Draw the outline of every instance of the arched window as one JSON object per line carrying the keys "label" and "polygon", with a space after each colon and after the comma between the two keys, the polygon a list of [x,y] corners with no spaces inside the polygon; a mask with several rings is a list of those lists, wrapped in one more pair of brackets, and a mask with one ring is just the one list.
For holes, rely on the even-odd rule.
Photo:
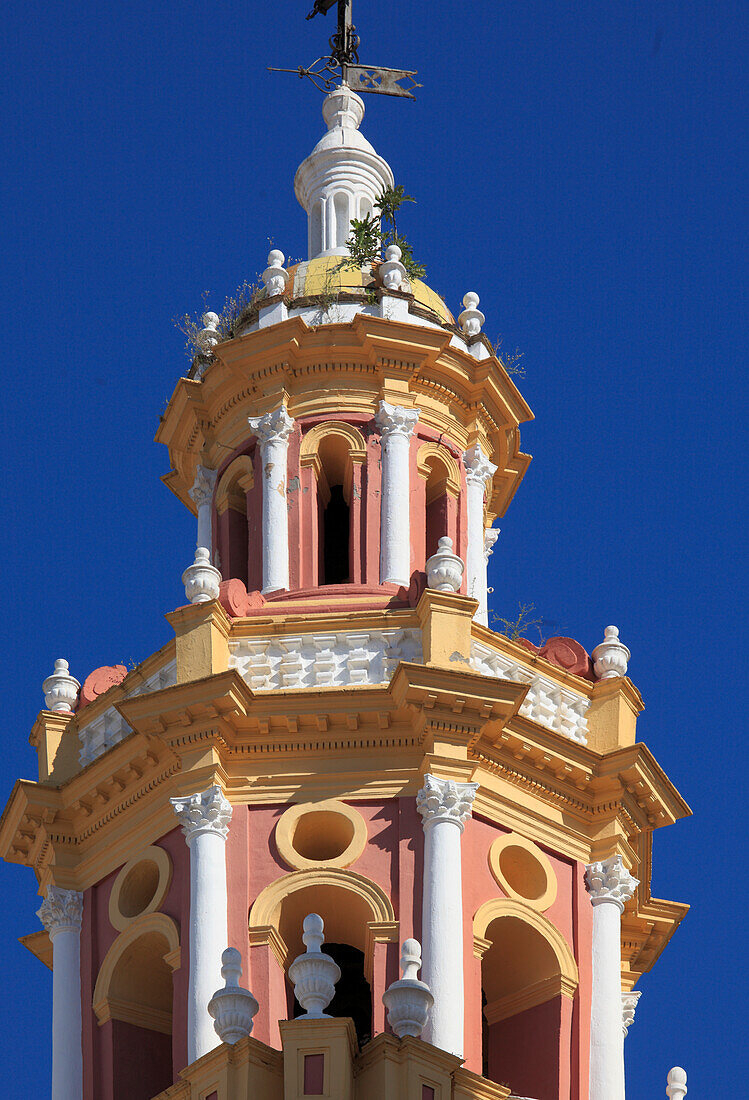
{"label": "arched window", "polygon": [[220,477],[216,491],[217,535],[217,545],[220,569],[224,580],[238,578],[250,589],[260,586],[252,584],[252,579],[248,574],[251,504],[250,495],[254,485],[253,461],[251,456],[243,455],[234,460]]}
{"label": "arched window", "polygon": [[460,489],[460,473],[456,462],[445,448],[435,443],[424,443],[419,450],[417,458],[417,469],[424,482],[424,518],[425,560],[437,551],[439,539],[444,536],[449,536],[457,548],[457,501]]}
{"label": "arched window", "polygon": [[335,238],[333,242],[333,247],[339,248],[344,246],[349,236],[350,217],[349,210],[349,196],[344,192],[337,192],[334,197],[335,231]]}

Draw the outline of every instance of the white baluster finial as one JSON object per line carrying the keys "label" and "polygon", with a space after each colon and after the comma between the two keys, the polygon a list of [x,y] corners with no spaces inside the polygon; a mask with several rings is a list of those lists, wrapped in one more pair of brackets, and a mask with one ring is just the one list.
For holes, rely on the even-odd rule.
{"label": "white baluster finial", "polygon": [[684,1069],[680,1067],[673,1067],[669,1072],[667,1076],[667,1085],[666,1092],[670,1100],[680,1100],[687,1094],[687,1075]]}
{"label": "white baluster finial", "polygon": [[397,245],[393,244],[386,249],[385,260],[379,267],[377,271],[377,277],[386,290],[406,290],[406,269],[401,261],[402,251]]}
{"label": "white baluster finial", "polygon": [[598,679],[608,679],[626,676],[628,663],[631,656],[630,650],[619,640],[619,629],[611,624],[604,629],[604,641],[597,645],[592,652],[595,673]]}
{"label": "white baluster finial", "polygon": [[182,580],[187,598],[193,604],[206,602],[217,599],[219,595],[219,586],[222,580],[221,573],[210,562],[210,551],[204,547],[197,547],[194,562],[182,573]]}
{"label": "white baluster finial", "polygon": [[219,317],[215,312],[209,311],[202,315],[202,321],[204,328],[198,333],[196,342],[205,355],[211,355],[214,347],[220,342],[220,336],[218,329]]}
{"label": "white baluster finial", "polygon": [[485,320],[484,314],[477,308],[480,300],[478,295],[474,292],[467,292],[463,299],[464,310],[459,314],[458,321],[459,325],[466,336],[471,337],[478,335],[481,331]]}
{"label": "white baluster finial", "polygon": [[341,971],[333,959],[321,950],[324,939],[324,923],[319,915],[313,913],[304,918],[302,939],[306,946],[306,951],[295,959],[289,967],[288,974],[293,984],[296,999],[305,1011],[301,1019],[321,1019],[330,1017],[324,1011],[335,995],[335,983],[341,978]]}
{"label": "white baluster finial", "polygon": [[251,1033],[253,1025],[253,1018],[258,1010],[258,1002],[249,991],[238,984],[242,973],[241,953],[236,948],[228,948],[222,952],[221,975],[225,982],[224,987],[216,991],[208,1004],[208,1012],[214,1020],[214,1029],[223,1043],[233,1044]]}
{"label": "white baluster finial", "polygon": [[284,268],[285,256],[279,249],[274,249],[269,252],[267,260],[268,266],[262,275],[262,280],[265,286],[268,298],[284,294],[289,277],[289,273]]}
{"label": "white baluster finial", "polygon": [[449,537],[443,536],[438,541],[438,550],[426,561],[427,583],[429,588],[439,591],[447,591],[458,592],[461,584],[465,567],[461,558],[453,553],[453,542]]}
{"label": "white baluster finial", "polygon": [[58,712],[72,712],[77,700],[80,684],[75,678],[70,675],[68,661],[64,659],[56,659],[54,666],[54,672],[43,681],[42,687],[45,697],[45,705],[47,710]]}
{"label": "white baluster finial", "polygon": [[426,1024],[434,999],[428,985],[417,977],[421,964],[421,946],[416,939],[407,939],[402,946],[401,962],[402,978],[392,983],[383,995],[383,1001],[388,1013],[388,1021],[394,1033],[400,1038],[407,1036],[419,1037]]}

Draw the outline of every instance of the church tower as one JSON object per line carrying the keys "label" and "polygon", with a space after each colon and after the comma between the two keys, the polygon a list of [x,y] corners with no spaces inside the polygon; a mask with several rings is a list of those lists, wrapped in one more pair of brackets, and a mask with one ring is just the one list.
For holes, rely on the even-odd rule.
{"label": "church tower", "polygon": [[591,655],[572,638],[552,638],[542,648],[496,633],[487,623],[487,564],[497,529],[529,465],[518,430],[533,414],[483,333],[478,295],[468,292],[457,318],[422,279],[396,241],[360,263],[349,258],[352,225],[375,224],[381,196],[393,192],[393,171],[362,134],[363,99],[344,82],[323,99],[324,133],[297,171],[293,187],[307,217],[307,260],[287,266],[282,252],[271,250],[258,292],[227,330],[226,319],[207,313],[189,375],[179,379],[157,431],[171,463],[164,483],[197,519],[197,553],[183,574],[187,602],[166,615],[174,637],[136,668],[102,667],[76,680],[62,659],[44,684],[45,704],[30,733],[39,764],[39,781],[17,781],[0,825],[2,858],[34,868],[39,882],[41,926],[22,941],[53,973],[53,1099],[63,1100],[276,1100],[314,1096],[338,1100],[624,1100],[624,1036],[634,1017],[639,977],[653,966],[687,909],[650,896],[653,830],[687,815],[689,809],[635,732],[643,701],[627,673],[629,652],[610,625]]}

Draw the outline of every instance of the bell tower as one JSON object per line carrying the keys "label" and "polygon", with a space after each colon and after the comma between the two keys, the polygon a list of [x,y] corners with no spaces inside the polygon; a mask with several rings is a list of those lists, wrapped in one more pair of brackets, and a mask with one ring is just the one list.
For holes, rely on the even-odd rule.
{"label": "bell tower", "polygon": [[688,807],[635,733],[642,697],[627,675],[630,652],[610,625],[590,654],[572,638],[551,638],[542,648],[498,634],[487,625],[487,563],[503,516],[529,467],[519,429],[533,414],[484,334],[478,295],[469,291],[456,318],[393,239],[360,262],[349,250],[356,223],[374,219],[395,182],[391,169],[360,132],[365,106],[352,81],[334,85],[322,102],[326,131],[297,170],[294,191],[307,216],[308,259],[288,265],[280,250],[271,250],[258,292],[238,316],[205,315],[190,370],[178,380],[156,435],[168,450],[167,488],[196,516],[196,551],[186,551],[185,602],[168,612],[170,639],[136,668],[102,667],[76,680],[63,659],[43,684],[45,703],[30,734],[38,756],[38,781],[17,781],[0,825],[2,858],[34,868],[39,882],[41,925],[22,941],[53,974],[53,1100],[281,1100],[281,1096],[409,1100],[625,1100],[624,1037],[635,1016],[638,978],[656,962],[688,907],[650,896],[653,831],[688,814]]}

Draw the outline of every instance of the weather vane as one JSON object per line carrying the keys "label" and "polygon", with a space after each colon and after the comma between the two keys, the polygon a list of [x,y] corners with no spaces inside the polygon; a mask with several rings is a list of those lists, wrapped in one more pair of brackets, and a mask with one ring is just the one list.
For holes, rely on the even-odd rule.
{"label": "weather vane", "polygon": [[331,54],[319,58],[308,68],[287,69],[269,68],[269,71],[296,73],[300,78],[308,77],[319,90],[327,92],[342,82],[357,92],[382,94],[401,97],[414,98],[413,89],[423,86],[415,81],[416,72],[412,71],[360,65],[358,53],[360,39],[352,22],[352,0],[314,0],[314,6],[305,18],[312,19],[318,14],[325,15],[337,2],[338,13],[337,30],[330,40]]}

